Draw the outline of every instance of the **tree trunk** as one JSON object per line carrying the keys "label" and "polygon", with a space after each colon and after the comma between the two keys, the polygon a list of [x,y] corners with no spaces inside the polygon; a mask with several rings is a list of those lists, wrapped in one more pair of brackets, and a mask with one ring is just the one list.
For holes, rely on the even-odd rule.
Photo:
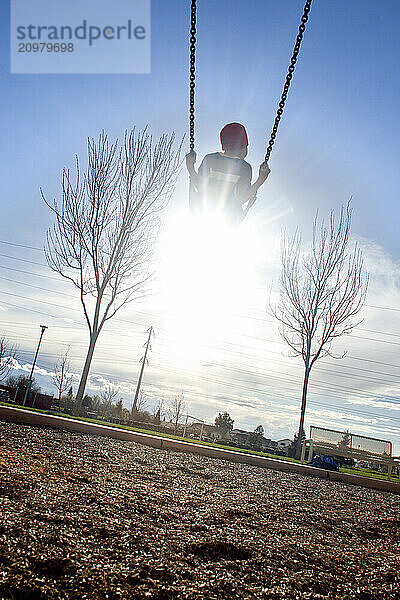
{"label": "tree trunk", "polygon": [[302,395],[301,410],[299,427],[297,439],[296,450],[296,458],[300,460],[302,440],[302,436],[304,429],[305,412],[306,408],[307,396],[308,385],[310,373],[311,368],[307,365],[305,368],[304,381],[303,379]]}
{"label": "tree trunk", "polygon": [[99,331],[92,334],[90,338],[90,342],[85,362],[76,396],[74,414],[79,415],[82,406],[82,402],[86,386],[91,364],[96,343]]}

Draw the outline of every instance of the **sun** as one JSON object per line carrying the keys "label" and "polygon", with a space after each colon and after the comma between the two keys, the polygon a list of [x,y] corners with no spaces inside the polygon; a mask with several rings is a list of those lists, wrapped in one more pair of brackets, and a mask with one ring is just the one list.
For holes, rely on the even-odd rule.
{"label": "sun", "polygon": [[162,308],[169,327],[174,327],[177,341],[176,346],[187,365],[199,359],[200,349],[212,344],[216,337],[224,337],[230,335],[231,321],[228,315],[246,310],[256,275],[256,266],[260,241],[255,234],[255,228],[242,226],[238,228],[231,227],[222,219],[215,216],[193,217],[188,213],[178,215],[166,226],[160,239],[161,262],[160,267]]}

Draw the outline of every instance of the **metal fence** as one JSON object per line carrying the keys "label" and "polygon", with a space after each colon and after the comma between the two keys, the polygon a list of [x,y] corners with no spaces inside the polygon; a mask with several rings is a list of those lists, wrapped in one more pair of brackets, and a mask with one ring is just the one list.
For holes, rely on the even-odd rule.
{"label": "metal fence", "polygon": [[335,449],[360,451],[372,454],[386,456],[391,456],[392,452],[392,442],[365,436],[352,434],[348,432],[333,430],[314,426],[310,426],[310,437],[314,443],[318,443],[331,446]]}

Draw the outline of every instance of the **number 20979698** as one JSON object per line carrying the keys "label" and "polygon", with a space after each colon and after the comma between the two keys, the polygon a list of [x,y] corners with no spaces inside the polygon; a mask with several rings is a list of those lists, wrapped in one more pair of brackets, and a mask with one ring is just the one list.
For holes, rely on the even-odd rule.
{"label": "number 20979698", "polygon": [[18,52],[34,53],[43,52],[53,52],[57,53],[60,52],[65,53],[74,51],[74,43],[51,43],[47,42],[33,43],[28,43],[22,42],[18,44]]}

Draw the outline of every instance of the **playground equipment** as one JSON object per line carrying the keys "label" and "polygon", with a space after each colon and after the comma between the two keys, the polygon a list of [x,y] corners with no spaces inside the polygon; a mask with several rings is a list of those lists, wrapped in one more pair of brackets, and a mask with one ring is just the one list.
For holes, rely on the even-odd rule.
{"label": "playground equipment", "polygon": [[200,429],[199,438],[197,438],[201,441],[203,436],[203,432],[205,421],[196,417],[194,417],[188,414],[186,414],[186,415],[183,432],[183,437],[187,437],[186,436],[188,425],[188,419],[192,419],[192,424],[197,423],[201,424]]}
{"label": "playground equipment", "polygon": [[314,426],[310,426],[310,437],[303,442],[302,447],[301,460],[303,464],[305,463],[306,451],[308,447],[308,462],[312,459],[313,453],[321,453],[332,456],[338,456],[360,460],[375,464],[381,464],[387,466],[387,478],[390,482],[393,467],[400,464],[397,457],[392,456],[392,443],[389,441],[330,429]]}
{"label": "playground equipment", "polygon": [[[265,155],[263,164],[268,162],[273,146],[275,142],[280,121],[283,113],[288,93],[293,76],[303,37],[311,6],[312,0],[306,0],[294,47],[277,110]],[[195,97],[196,75],[196,56],[197,12],[197,0],[191,0],[190,41],[190,60],[189,83],[189,147],[191,152],[194,152],[195,144]],[[192,183],[190,183],[189,194],[190,199],[194,198],[196,191]],[[255,199],[250,199],[245,210],[245,217],[256,200]]]}

